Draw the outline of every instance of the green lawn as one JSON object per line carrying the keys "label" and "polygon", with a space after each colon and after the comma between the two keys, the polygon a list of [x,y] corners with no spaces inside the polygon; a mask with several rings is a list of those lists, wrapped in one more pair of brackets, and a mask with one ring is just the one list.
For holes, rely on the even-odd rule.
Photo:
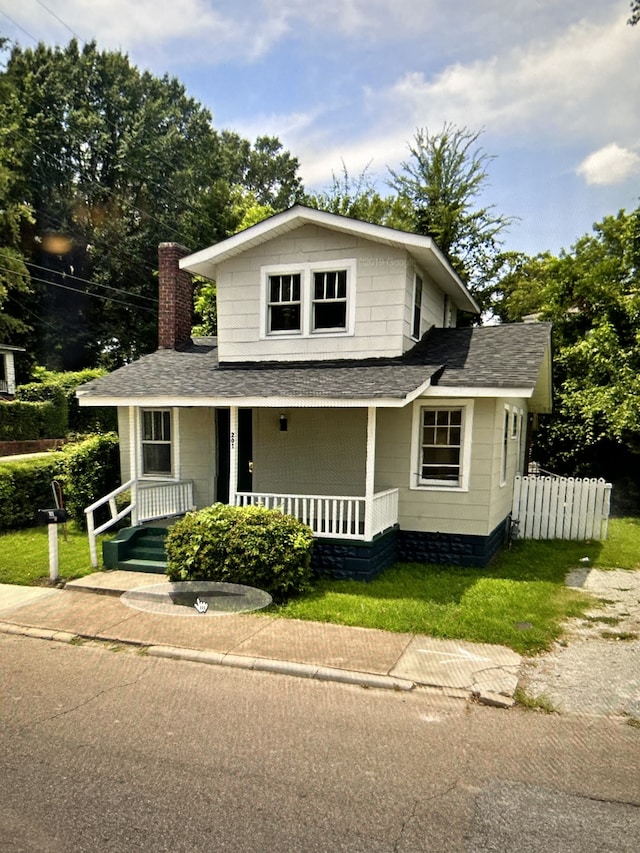
{"label": "green lawn", "polygon": [[[561,632],[560,625],[567,616],[580,614],[591,603],[590,599],[564,585],[564,577],[569,570],[585,566],[581,559],[588,556],[590,567],[640,569],[640,518],[611,519],[608,539],[602,543],[544,542],[528,541],[518,542],[487,569],[469,569],[412,564],[399,564],[387,570],[377,579],[369,583],[350,581],[318,581],[305,596],[271,610],[275,615],[349,625],[507,645],[521,653],[534,653],[547,647]],[[46,526],[0,535],[0,583],[37,584],[48,577],[48,540]],[[63,580],[91,573],[87,535],[70,523],[66,542],[59,528],[59,572]]]}
{"label": "green lawn", "polygon": [[[49,551],[47,526],[40,526],[0,535],[0,583],[9,583],[27,585],[36,585],[49,577]],[[67,536],[65,540],[62,524],[58,529],[58,557],[60,578],[67,580],[83,576],[92,572],[87,534],[79,529],[74,523],[68,523],[67,528]]]}
{"label": "green lawn", "polygon": [[404,564],[394,566],[370,583],[350,581],[319,581],[310,593],[277,609],[280,616],[327,622],[506,645],[521,653],[535,653],[548,647],[561,633],[561,623],[567,616],[578,615],[592,603],[592,599],[564,586],[567,571],[586,565],[579,560],[589,556],[589,565],[601,568],[640,568],[640,519],[611,519],[608,540],[602,543],[547,542],[527,541],[515,543],[512,549],[504,552],[488,570]]}

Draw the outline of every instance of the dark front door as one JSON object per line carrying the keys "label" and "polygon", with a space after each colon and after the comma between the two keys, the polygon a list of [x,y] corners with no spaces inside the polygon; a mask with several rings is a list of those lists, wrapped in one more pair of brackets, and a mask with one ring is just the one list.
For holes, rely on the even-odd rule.
{"label": "dark front door", "polygon": [[253,413],[251,409],[239,409],[238,414],[238,465],[237,488],[241,492],[251,492],[253,487],[252,468],[253,470],[253,446],[252,433]]}
{"label": "dark front door", "polygon": [[[232,439],[230,425],[230,409],[216,409],[217,463],[216,502],[229,503],[230,445]],[[238,463],[237,490],[241,492],[252,492],[252,467],[253,451],[252,428],[253,413],[251,409],[238,409],[238,434],[233,436],[233,442],[237,441]]]}

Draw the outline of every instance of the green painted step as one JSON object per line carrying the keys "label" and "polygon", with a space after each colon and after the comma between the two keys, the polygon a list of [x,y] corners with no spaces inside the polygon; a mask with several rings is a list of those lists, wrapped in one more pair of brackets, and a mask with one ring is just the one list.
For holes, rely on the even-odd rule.
{"label": "green painted step", "polygon": [[106,568],[134,571],[161,572],[166,571],[166,558],[164,546],[167,531],[166,527],[141,527],[122,528],[114,538],[103,542],[103,561]]}

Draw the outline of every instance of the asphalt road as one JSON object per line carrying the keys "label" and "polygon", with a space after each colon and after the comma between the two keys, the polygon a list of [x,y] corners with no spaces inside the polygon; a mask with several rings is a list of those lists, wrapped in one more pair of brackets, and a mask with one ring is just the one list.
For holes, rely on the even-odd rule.
{"label": "asphalt road", "polygon": [[147,657],[97,644],[75,646],[0,634],[0,851],[75,851],[243,851],[540,851],[551,853],[640,850],[640,730],[623,722],[591,717],[559,717],[518,710],[496,710],[418,693],[404,694]]}

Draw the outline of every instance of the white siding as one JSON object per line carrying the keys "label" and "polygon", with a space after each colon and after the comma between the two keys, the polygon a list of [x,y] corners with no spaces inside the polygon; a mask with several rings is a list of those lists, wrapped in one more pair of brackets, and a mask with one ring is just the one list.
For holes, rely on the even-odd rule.
{"label": "white siding", "polygon": [[132,475],[130,460],[131,448],[131,442],[129,418],[129,407],[118,407],[117,412],[121,477],[121,481],[124,483],[131,479]]}
{"label": "white siding", "polygon": [[[525,436],[520,434],[520,429],[526,430],[526,414],[527,408],[526,401],[521,399],[494,399],[493,426],[492,491],[494,498],[491,508],[490,523],[492,530],[511,512],[515,475],[522,473]],[[509,433],[507,438],[506,481],[502,483],[504,422],[505,410],[509,411]],[[514,412],[517,416],[518,430],[515,436],[511,436],[511,425]],[[524,419],[519,417],[520,413],[524,413]]]}
{"label": "white siding", "polygon": [[[399,488],[399,527],[409,530],[455,534],[488,535],[498,522],[508,514],[509,508],[493,523],[502,510],[502,497],[500,489],[495,484],[494,470],[496,454],[499,462],[500,445],[495,436],[496,399],[476,399],[474,403],[469,490],[446,489],[410,488],[411,476],[415,471],[419,460],[413,459],[411,450],[412,406],[399,410],[383,409],[378,414],[376,491],[387,488]],[[438,404],[456,406],[460,401],[438,398]]]}
{"label": "white siding", "polygon": [[[366,409],[292,409],[282,412],[277,409],[255,409],[254,414],[253,445],[254,466],[253,491],[307,494],[352,495],[365,496],[366,433]],[[280,414],[286,414],[288,428],[286,432],[280,431]]]}
{"label": "white siding", "polygon": [[[230,362],[261,359],[284,361],[335,358],[355,358],[371,356],[396,356],[402,354],[405,319],[405,297],[408,257],[406,252],[307,224],[286,236],[278,237],[255,249],[246,251],[221,265],[218,276],[219,357],[221,361]],[[261,338],[260,320],[262,292],[260,271],[263,266],[283,264],[292,265],[336,260],[336,266],[345,259],[355,259],[357,267],[355,295],[355,331],[354,335],[342,334]]]}
{"label": "white siding", "polygon": [[208,506],[214,502],[213,490],[215,481],[216,463],[214,410],[202,408],[185,408],[179,410],[179,453],[180,479],[194,481],[194,500],[198,507]]}

